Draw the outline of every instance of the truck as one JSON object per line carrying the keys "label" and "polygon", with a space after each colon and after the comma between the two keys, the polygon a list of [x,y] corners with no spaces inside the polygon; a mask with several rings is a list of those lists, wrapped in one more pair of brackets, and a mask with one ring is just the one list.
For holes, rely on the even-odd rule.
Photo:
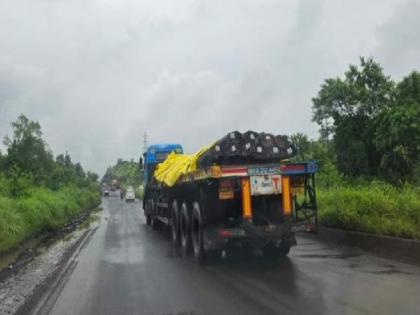
{"label": "truck", "polygon": [[145,185],[143,207],[146,223],[156,229],[166,229],[170,231],[171,241],[174,246],[181,247],[183,256],[193,255],[200,264],[212,257],[220,257],[224,250],[237,246],[260,252],[266,257],[279,259],[285,257],[296,243],[295,233],[301,231],[317,233],[318,226],[315,184],[316,162],[259,162],[229,165],[213,164],[201,167],[180,177],[172,187],[156,180],[153,174],[160,163],[164,162],[172,151],[182,155],[183,149],[180,144],[158,144],[149,146],[144,155],[144,177]]}

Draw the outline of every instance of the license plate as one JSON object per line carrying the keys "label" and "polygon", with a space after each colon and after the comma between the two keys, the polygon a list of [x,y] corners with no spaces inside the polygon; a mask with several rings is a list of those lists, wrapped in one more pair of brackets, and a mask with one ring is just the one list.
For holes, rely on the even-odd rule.
{"label": "license plate", "polygon": [[292,232],[316,232],[316,226],[317,225],[308,223],[306,224],[297,224],[292,226],[291,228]]}
{"label": "license plate", "polygon": [[250,176],[251,188],[251,195],[264,195],[281,194],[282,190],[281,183],[281,175],[262,175],[260,176]]}
{"label": "license plate", "polygon": [[255,175],[269,175],[280,174],[280,167],[278,166],[269,166],[265,167],[252,167],[248,168],[248,174],[252,176]]}

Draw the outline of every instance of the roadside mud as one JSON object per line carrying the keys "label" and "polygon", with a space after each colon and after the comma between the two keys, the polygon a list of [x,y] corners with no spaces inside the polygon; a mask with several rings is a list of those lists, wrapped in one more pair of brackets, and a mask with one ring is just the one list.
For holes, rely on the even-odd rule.
{"label": "roadside mud", "polygon": [[22,245],[19,249],[0,258],[2,268],[0,272],[0,314],[14,314],[25,301],[28,297],[32,296],[41,283],[52,273],[56,270],[66,253],[74,247],[77,242],[87,230],[91,229],[98,225],[97,220],[99,216],[96,209],[92,211],[85,211],[81,213],[60,230],[53,233],[49,233],[38,239],[29,241]]}

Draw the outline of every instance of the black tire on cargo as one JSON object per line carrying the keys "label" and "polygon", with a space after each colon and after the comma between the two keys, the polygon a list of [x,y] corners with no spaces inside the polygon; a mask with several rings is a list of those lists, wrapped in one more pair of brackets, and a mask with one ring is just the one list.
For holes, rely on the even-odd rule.
{"label": "black tire on cargo", "polygon": [[180,220],[180,236],[181,240],[182,252],[183,257],[185,257],[189,255],[191,251],[192,244],[191,243],[191,222],[190,217],[186,203],[184,202],[181,207]]}
{"label": "black tire on cargo", "polygon": [[285,258],[288,254],[290,250],[291,246],[290,242],[286,241],[284,241],[279,244],[274,243],[270,243],[266,245],[266,246],[262,248],[262,251],[264,255],[264,257],[271,259],[278,259]]}
{"label": "black tire on cargo", "polygon": [[171,210],[171,216],[170,220],[171,234],[172,242],[174,246],[179,246],[180,244],[180,232],[179,219],[180,215],[177,201],[175,199],[172,203]]}

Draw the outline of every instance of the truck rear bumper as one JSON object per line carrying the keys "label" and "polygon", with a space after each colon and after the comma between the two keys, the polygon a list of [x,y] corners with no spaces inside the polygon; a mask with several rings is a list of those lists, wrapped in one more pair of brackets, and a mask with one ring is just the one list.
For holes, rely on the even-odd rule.
{"label": "truck rear bumper", "polygon": [[256,226],[251,223],[244,223],[238,227],[226,227],[220,226],[207,228],[205,231],[204,241],[205,239],[204,245],[206,249],[219,249],[223,248],[227,245],[235,242],[250,243],[255,248],[261,248],[270,243],[276,243],[280,241],[288,241],[292,245],[296,245],[295,235],[290,221],[279,225],[274,225]]}

